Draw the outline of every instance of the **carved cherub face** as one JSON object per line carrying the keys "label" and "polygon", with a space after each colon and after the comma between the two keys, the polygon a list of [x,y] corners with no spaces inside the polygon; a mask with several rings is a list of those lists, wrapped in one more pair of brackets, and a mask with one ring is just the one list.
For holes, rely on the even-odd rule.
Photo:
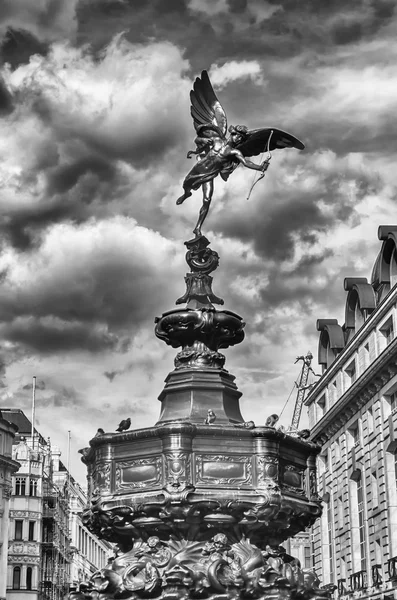
{"label": "carved cherub face", "polygon": [[214,545],[218,548],[220,549],[228,546],[228,540],[226,535],[224,534],[218,534],[214,536],[213,541]]}
{"label": "carved cherub face", "polygon": [[152,536],[148,538],[147,543],[150,548],[156,548],[156,546],[160,543],[160,539],[156,536]]}

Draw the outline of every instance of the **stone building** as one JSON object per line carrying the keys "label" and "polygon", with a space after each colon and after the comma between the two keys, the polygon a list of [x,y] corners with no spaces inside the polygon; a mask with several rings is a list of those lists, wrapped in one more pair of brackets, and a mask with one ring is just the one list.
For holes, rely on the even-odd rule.
{"label": "stone building", "polygon": [[12,456],[20,465],[13,478],[9,517],[9,535],[8,564],[6,580],[7,600],[17,599],[60,600],[68,592],[71,585],[85,581],[99,568],[107,562],[110,545],[97,539],[83,527],[80,516],[86,502],[85,493],[69,474],[60,460],[60,450],[56,447],[51,447],[50,440],[45,440],[36,429],[32,438],[32,423],[20,409],[2,409],[3,415],[20,429],[14,440]]}
{"label": "stone building", "polygon": [[1,575],[7,572],[8,539],[9,535],[9,515],[10,501],[12,486],[12,476],[19,468],[19,463],[12,459],[12,443],[17,430],[16,426],[4,419],[0,412],[0,596],[0,600],[5,600],[6,596],[6,577]]}
{"label": "stone building", "polygon": [[342,326],[334,319],[320,319],[317,323],[319,334],[318,362],[323,366],[323,375],[306,399],[311,430],[311,440],[322,444],[318,462],[319,491],[325,503],[322,516],[313,527],[313,555],[316,571],[324,584],[335,583],[337,596],[385,598],[394,598],[397,585],[397,340],[395,335],[397,324],[397,226],[383,226],[378,229],[382,245],[374,266],[370,282],[365,278],[345,278],[344,283],[346,294],[345,321]]}
{"label": "stone building", "polygon": [[3,416],[18,427],[18,433],[15,437],[12,455],[21,464],[13,479],[9,524],[10,530],[9,538],[7,580],[7,600],[35,598],[56,600],[62,598],[68,590],[69,580],[69,555],[68,508],[66,494],[54,485],[52,474],[51,446],[35,429],[32,437],[32,424],[20,409],[2,409]]}
{"label": "stone building", "polygon": [[85,491],[80,485],[72,476],[60,459],[61,454],[58,448],[53,447],[52,452],[53,476],[55,484],[60,488],[66,488],[68,491],[69,505],[69,522],[70,544],[71,555],[70,558],[70,582],[71,586],[77,586],[77,583],[88,582],[92,575],[107,564],[109,556],[113,555],[113,546],[105,541],[100,540],[83,525],[81,518],[82,513],[87,504],[87,496]]}

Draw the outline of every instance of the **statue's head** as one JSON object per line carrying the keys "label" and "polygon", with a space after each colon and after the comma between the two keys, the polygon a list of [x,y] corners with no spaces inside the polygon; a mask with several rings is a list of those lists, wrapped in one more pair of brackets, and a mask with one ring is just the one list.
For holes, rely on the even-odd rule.
{"label": "statue's head", "polygon": [[231,138],[233,145],[237,145],[244,141],[247,136],[248,130],[247,126],[241,125],[237,125],[235,126],[231,125],[228,130],[230,134],[230,138]]}

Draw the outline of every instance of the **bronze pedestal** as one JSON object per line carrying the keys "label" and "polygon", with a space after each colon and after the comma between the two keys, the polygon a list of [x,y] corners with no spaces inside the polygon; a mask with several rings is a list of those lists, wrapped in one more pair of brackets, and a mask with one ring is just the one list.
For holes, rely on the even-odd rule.
{"label": "bronze pedestal", "polygon": [[239,406],[240,393],[235,385],[233,376],[224,369],[224,357],[219,350],[242,341],[244,324],[239,316],[229,311],[217,311],[212,304],[223,302],[212,293],[212,280],[208,274],[218,265],[218,257],[208,246],[208,240],[202,237],[187,243],[190,272],[186,279],[187,290],[183,298],[187,307],[169,311],[156,320],[156,335],[174,348],[181,348],[159,398],[162,405],[159,421],[154,427],[132,431],[98,434],[81,454],[88,469],[89,505],[84,515],[84,523],[100,537],[117,544],[114,559],[103,569],[95,574],[90,585],[72,593],[73,598],[153,598],[176,600],[183,598],[211,599],[248,598],[310,598],[329,597],[328,589],[320,589],[315,572],[301,568],[299,561],[288,555],[281,545],[283,541],[310,526],[321,513],[321,504],[317,494],[315,458],[319,450],[318,446],[270,427],[258,427],[242,418]]}

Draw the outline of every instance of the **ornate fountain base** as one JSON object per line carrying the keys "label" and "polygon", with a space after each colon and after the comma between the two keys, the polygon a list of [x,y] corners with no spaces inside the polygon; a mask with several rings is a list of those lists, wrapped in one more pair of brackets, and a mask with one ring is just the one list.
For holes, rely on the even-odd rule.
{"label": "ornate fountain base", "polygon": [[267,600],[329,598],[328,590],[320,590],[315,572],[302,570],[297,560],[287,554],[280,545],[283,541],[310,526],[321,513],[321,505],[316,488],[315,458],[320,449],[313,444],[288,435],[271,427],[256,427],[252,421],[244,422],[239,406],[240,393],[235,385],[233,376],[224,369],[224,357],[218,350],[240,343],[244,337],[242,318],[227,310],[217,311],[212,304],[224,302],[213,294],[210,273],[218,266],[219,256],[208,247],[209,241],[202,235],[187,243],[187,261],[192,271],[186,277],[186,293],[177,303],[187,302],[187,306],[166,312],[156,320],[156,335],[174,348],[181,348],[175,359],[175,369],[169,374],[159,399],[163,406],[156,427],[132,431],[97,435],[82,453],[88,472],[90,506],[82,517],[86,526],[101,538],[117,544],[115,557],[106,567],[95,574],[89,586],[82,586],[70,596],[76,600],[131,600],[154,598],[161,600],[202,599],[214,600],[263,599]]}
{"label": "ornate fountain base", "polygon": [[[306,599],[323,600],[329,597],[328,588],[320,589],[318,579],[314,572],[301,568],[298,561],[286,553],[284,548],[267,546],[265,550],[261,550],[245,539],[233,543],[223,532],[211,536],[207,541],[189,541],[172,537],[164,542],[157,536],[151,536],[145,541],[137,542],[130,551],[116,557],[113,562],[93,576],[91,598],[118,599],[156,598],[163,600],[201,599],[216,600],[230,600],[240,598],[248,598],[268,600]],[[70,594],[70,599],[77,600],[88,597],[82,589]]]}
{"label": "ornate fountain base", "polygon": [[321,512],[320,504],[315,485],[315,457],[319,449],[315,445],[287,435],[270,427],[255,427],[253,423],[217,426],[217,424],[196,425],[191,422],[160,422],[157,427],[136,431],[96,436],[83,454],[89,473],[91,505],[84,515],[84,523],[100,537],[118,544],[116,559],[93,577],[91,590],[84,596],[92,598],[100,592],[100,598],[209,598],[213,599],[245,597],[256,598],[324,596],[313,573],[302,570],[296,560],[279,547],[282,541],[311,525]]}

